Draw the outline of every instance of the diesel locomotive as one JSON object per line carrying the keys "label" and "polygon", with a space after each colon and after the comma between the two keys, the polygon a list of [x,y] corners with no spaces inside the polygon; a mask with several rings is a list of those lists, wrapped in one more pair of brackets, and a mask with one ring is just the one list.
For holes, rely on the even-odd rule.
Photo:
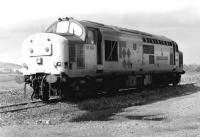
{"label": "diesel locomotive", "polygon": [[166,85],[171,84],[175,85],[179,83],[181,78],[181,74],[184,74],[183,65],[183,53],[180,51],[176,42],[164,36],[159,36],[139,31],[88,21],[79,21],[75,19],[66,17],[67,18],[60,18],[47,28],[45,32],[32,35],[25,40],[23,44],[23,74],[25,84],[29,84],[33,89],[32,98],[39,98],[42,100],[47,101],[51,96],[70,97],[77,97],[87,95],[93,95],[101,91],[105,91],[113,94],[120,89],[127,88],[142,88],[143,86],[162,85]]}

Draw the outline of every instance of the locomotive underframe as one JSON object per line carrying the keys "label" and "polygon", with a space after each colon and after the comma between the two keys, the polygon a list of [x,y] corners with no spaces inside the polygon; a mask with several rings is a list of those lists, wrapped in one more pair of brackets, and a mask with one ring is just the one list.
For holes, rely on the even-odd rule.
{"label": "locomotive underframe", "polygon": [[32,75],[26,75],[25,78],[25,83],[31,85],[29,86],[33,88],[33,92],[31,97],[32,99],[34,98],[39,99],[39,98],[44,101],[48,101],[51,96],[58,96],[62,98],[77,98],[88,96],[92,96],[96,94],[101,91],[102,91],[106,92],[110,94],[114,94],[116,92],[120,89],[129,88],[136,88],[141,89],[146,86],[150,86],[152,87],[161,85],[165,85],[165,86],[170,84],[177,85],[180,81],[181,77],[181,73],[174,72],[160,73],[145,73],[139,72],[141,73],[135,74],[133,71],[132,74],[122,74],[116,73],[101,75],[92,76],[76,77],[72,78],[63,73],[59,75],[56,75],[57,79],[56,83],[51,83],[47,82],[46,77],[50,74],[40,73]]}

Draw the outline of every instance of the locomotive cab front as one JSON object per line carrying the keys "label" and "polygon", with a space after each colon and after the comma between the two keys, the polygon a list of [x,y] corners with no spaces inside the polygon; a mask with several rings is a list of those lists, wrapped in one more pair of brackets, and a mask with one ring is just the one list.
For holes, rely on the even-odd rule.
{"label": "locomotive cab front", "polygon": [[[84,63],[82,51],[83,53],[83,44],[85,37],[85,30],[83,26],[75,20],[67,18],[65,19],[60,19],[56,22],[51,25],[45,32],[46,33],[41,33],[35,34],[26,39],[23,44],[23,73],[25,77],[25,82],[30,85],[33,89],[33,93],[32,97],[39,98],[43,100],[48,100],[51,94],[56,95],[60,94],[59,88],[62,81],[66,81],[66,78],[71,71],[80,65]],[[79,57],[75,56],[76,52],[80,52]],[[75,64],[75,59],[78,62],[83,62],[75,65]],[[79,51],[75,50],[79,48]],[[55,88],[55,90],[51,89]],[[76,45],[76,49],[75,48]]]}

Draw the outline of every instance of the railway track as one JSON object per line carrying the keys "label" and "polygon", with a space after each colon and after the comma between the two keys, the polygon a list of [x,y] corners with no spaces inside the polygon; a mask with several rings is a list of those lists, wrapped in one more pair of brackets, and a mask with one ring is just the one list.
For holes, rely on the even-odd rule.
{"label": "railway track", "polygon": [[[29,109],[34,108],[42,107],[43,106],[48,105],[48,102],[44,102],[40,100],[36,100],[38,101],[25,102],[14,104],[7,105],[1,106],[0,107],[0,113],[7,113],[11,112],[9,113],[20,111]],[[49,102],[59,100],[57,99],[52,99],[50,100],[49,101]]]}
{"label": "railway track", "polygon": [[[3,113],[7,113],[11,112],[10,113],[19,111],[26,110],[28,109],[41,107],[49,104],[50,103],[59,101],[59,99],[57,98],[53,98],[48,101],[49,102],[44,102],[40,100],[35,101],[25,102],[14,104],[7,105],[1,106],[0,107],[0,114]],[[131,93],[133,93],[133,89],[136,93],[138,91],[139,95],[140,93],[137,89],[133,88],[128,88],[126,89],[121,89],[116,93],[112,95],[107,94],[106,92],[102,92],[98,93],[95,97],[91,97],[88,99],[93,98],[97,98],[111,96],[119,95],[123,95]],[[77,100],[75,101],[80,101],[88,98],[84,98],[84,99]],[[184,83],[182,83],[179,85],[184,85]],[[197,84],[195,83],[190,83],[193,84]],[[170,87],[169,85],[168,87]],[[72,101],[74,101],[73,99]]]}

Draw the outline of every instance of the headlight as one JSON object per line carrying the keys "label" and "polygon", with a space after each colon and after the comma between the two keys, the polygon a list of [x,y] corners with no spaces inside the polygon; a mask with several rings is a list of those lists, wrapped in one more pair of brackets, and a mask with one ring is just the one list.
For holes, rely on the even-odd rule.
{"label": "headlight", "polygon": [[47,46],[45,49],[46,52],[49,52],[49,48]]}
{"label": "headlight", "polygon": [[37,58],[36,61],[37,64],[43,64],[43,59],[41,58]]}
{"label": "headlight", "polygon": [[55,68],[63,66],[63,63],[61,62],[57,62],[54,64]]}
{"label": "headlight", "polygon": [[35,51],[32,49],[33,48],[29,49],[30,53],[33,53]]}
{"label": "headlight", "polygon": [[62,63],[61,62],[57,62],[56,65],[57,66],[62,66]]}

